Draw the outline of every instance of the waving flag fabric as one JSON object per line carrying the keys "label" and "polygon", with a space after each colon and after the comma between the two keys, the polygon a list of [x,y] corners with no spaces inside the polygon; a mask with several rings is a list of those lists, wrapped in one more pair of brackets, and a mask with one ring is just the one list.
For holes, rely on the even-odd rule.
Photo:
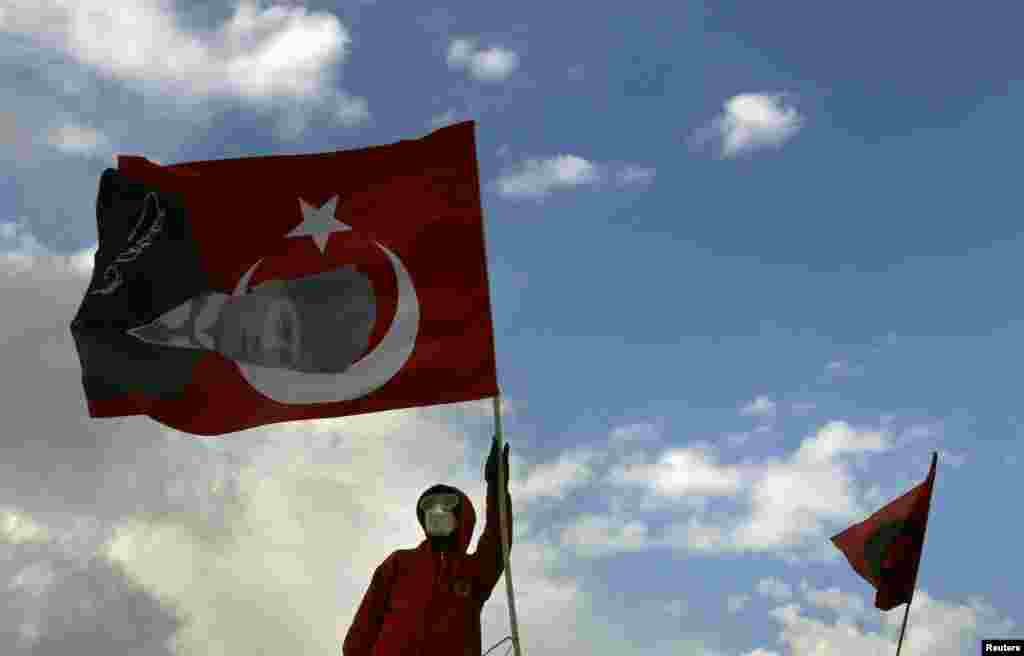
{"label": "waving flag fabric", "polygon": [[170,427],[200,435],[215,435],[267,424],[486,398],[498,393],[473,122],[463,122],[414,140],[350,151],[193,162],[162,166],[140,157],[119,157],[118,168],[103,172],[97,202],[99,245],[92,279],[71,328],[82,364],[85,395],[91,417],[108,417],[145,414]]}
{"label": "waving flag fabric", "polygon": [[832,537],[831,541],[842,551],[855,571],[876,588],[876,609],[888,610],[910,601],[922,552],[934,481],[937,455],[934,453],[929,473],[925,481],[891,502],[865,520]]}

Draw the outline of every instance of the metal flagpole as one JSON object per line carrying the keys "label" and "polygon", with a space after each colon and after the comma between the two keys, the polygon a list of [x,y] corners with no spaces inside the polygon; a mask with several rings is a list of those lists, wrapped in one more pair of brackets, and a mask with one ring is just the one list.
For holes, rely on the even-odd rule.
{"label": "metal flagpole", "polygon": [[[910,608],[916,588],[916,581],[921,559],[923,559],[924,537],[927,530],[928,516],[930,513],[930,504],[934,487],[934,477],[931,483],[931,488],[929,489],[928,508],[925,518],[925,526],[922,535],[921,553],[916,567],[914,573],[911,593],[906,606],[901,630],[898,642],[896,656],[899,656],[903,641]],[[938,452],[933,452],[932,468],[937,462],[937,458]]]}
{"label": "metal flagpole", "polygon": [[495,441],[497,445],[498,463],[498,487],[499,523],[504,562],[504,574],[508,598],[513,644],[516,656],[522,656],[519,638],[517,618],[515,607],[510,564],[510,553],[508,529],[506,525],[507,499],[505,492],[507,484],[504,472],[503,440],[501,426],[500,393],[493,398],[493,403],[495,419]]}

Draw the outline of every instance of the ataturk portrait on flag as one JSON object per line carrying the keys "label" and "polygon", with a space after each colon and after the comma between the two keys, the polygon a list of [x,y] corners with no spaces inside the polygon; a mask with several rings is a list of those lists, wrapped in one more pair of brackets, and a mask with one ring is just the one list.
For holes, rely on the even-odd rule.
{"label": "ataturk portrait on flag", "polygon": [[[80,354],[89,364],[85,381],[93,398],[139,390],[163,397],[178,395],[189,378],[197,355],[182,350],[214,351],[234,360],[267,367],[309,372],[342,372],[366,352],[377,312],[371,279],[352,266],[341,266],[326,272],[285,281],[275,279],[252,287],[245,295],[202,290],[148,322],[139,324],[139,318],[150,315],[161,296],[157,278],[147,272],[174,257],[175,278],[188,277],[185,267],[197,260],[187,241],[170,237],[184,233],[182,213],[171,206],[170,200],[110,169],[102,176],[98,202],[105,212],[119,211],[126,220],[109,227],[131,232],[111,239],[125,238],[125,248],[115,259],[94,271],[95,283],[87,295],[115,299],[122,295],[132,301],[116,304],[116,313],[108,305],[97,301],[83,305],[74,325],[80,326],[99,320],[124,332],[114,345],[109,334],[100,340],[87,333],[76,333]],[[133,219],[129,211],[137,206],[139,211]],[[172,285],[182,291],[179,279]]]}

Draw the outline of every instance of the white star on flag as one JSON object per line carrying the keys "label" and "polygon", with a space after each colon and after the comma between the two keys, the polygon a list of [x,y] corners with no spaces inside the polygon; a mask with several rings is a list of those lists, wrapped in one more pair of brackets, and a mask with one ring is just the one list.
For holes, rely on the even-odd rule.
{"label": "white star on flag", "polygon": [[313,236],[314,241],[323,255],[330,234],[335,232],[352,230],[352,227],[334,218],[338,198],[337,194],[319,208],[315,208],[299,197],[300,206],[303,216],[303,222],[285,236],[288,237]]}

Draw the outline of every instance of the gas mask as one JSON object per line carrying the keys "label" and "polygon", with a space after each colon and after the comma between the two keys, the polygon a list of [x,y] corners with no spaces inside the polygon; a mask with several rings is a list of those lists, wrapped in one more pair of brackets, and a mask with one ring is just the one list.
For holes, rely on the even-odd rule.
{"label": "gas mask", "polygon": [[455,530],[456,526],[455,511],[459,503],[459,498],[457,494],[449,493],[438,493],[425,496],[419,507],[423,511],[424,523],[427,534],[432,537],[450,536]]}

